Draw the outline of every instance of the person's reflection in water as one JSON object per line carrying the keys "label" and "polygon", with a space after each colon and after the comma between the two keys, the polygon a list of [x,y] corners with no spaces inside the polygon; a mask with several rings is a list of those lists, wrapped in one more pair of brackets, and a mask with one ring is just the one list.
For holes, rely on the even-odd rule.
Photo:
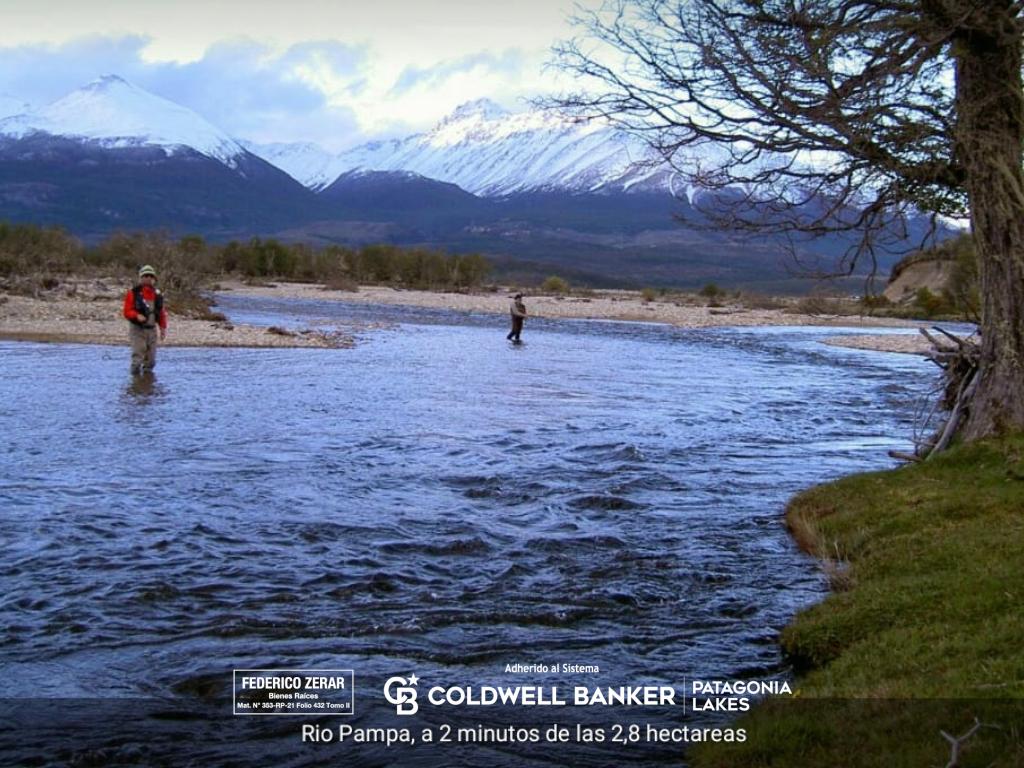
{"label": "person's reflection in water", "polygon": [[158,386],[155,374],[151,371],[146,371],[140,374],[132,376],[126,392],[131,398],[137,402],[144,403],[149,401],[162,394],[162,388]]}

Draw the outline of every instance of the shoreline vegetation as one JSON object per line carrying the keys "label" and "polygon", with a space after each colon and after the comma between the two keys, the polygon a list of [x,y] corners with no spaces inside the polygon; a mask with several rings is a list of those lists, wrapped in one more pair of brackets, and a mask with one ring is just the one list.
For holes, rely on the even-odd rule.
{"label": "shoreline vegetation", "polygon": [[[215,293],[229,292],[235,295],[423,307],[466,313],[495,315],[495,326],[504,326],[513,289],[495,287],[454,291],[403,289],[384,286],[327,285],[312,283],[249,281],[235,279],[212,284],[213,309],[194,299],[180,313],[175,311],[173,289],[167,292],[172,319],[165,346],[346,348],[354,345],[356,337],[382,326],[354,321],[328,333],[313,328],[273,329],[234,324],[215,311]],[[908,320],[836,313],[833,305],[821,307],[804,299],[748,301],[718,297],[711,301],[697,294],[667,294],[657,297],[638,291],[595,290],[572,294],[527,294],[529,318],[548,318],[654,322],[689,328],[772,326],[822,326],[867,328],[922,327],[925,323]],[[121,301],[132,280],[112,277],[54,277],[29,293],[0,289],[0,339],[42,342],[120,345],[126,343],[126,323],[121,316]],[[881,351],[923,354],[931,347],[920,334],[862,334],[827,338],[828,344]]]}
{"label": "shoreline vegetation", "polygon": [[787,505],[786,523],[801,548],[821,561],[832,590],[825,600],[801,612],[783,631],[780,643],[797,676],[793,697],[768,698],[735,724],[748,730],[747,743],[704,745],[691,755],[695,768],[843,766],[1018,766],[1024,764],[1024,615],[1020,608],[1024,593],[1024,434],[956,447],[925,462],[887,471],[853,475],[801,492]]}

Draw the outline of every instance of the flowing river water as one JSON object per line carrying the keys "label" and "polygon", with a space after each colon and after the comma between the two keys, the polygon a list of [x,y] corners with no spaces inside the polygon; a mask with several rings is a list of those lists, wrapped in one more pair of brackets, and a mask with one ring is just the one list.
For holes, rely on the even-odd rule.
{"label": "flowing river water", "polygon": [[[385,717],[382,683],[388,676],[413,674],[449,685],[682,685],[685,678],[734,679],[786,677],[776,635],[798,609],[822,598],[827,586],[814,561],[799,552],[782,524],[783,505],[794,492],[831,477],[893,465],[885,451],[908,446],[916,400],[932,382],[931,365],[917,357],[830,348],[819,341],[834,329],[800,328],[685,330],[639,323],[530,321],[521,346],[506,344],[504,319],[425,310],[223,297],[222,307],[232,319],[271,325],[388,320],[392,327],[367,333],[353,350],[162,349],[155,381],[132,382],[126,348],[0,343],[0,696],[0,748],[16,763],[86,756],[77,764],[276,765],[616,765],[628,761],[679,764],[680,746],[550,745],[543,749],[501,743],[430,752],[302,744],[293,718],[230,718],[231,669],[355,669],[356,724]],[[506,673],[509,663],[595,666],[599,673]],[[513,722],[544,725],[552,715],[522,708],[502,714]],[[588,707],[572,714],[575,721],[612,722],[622,713]],[[679,723],[678,711],[632,713],[658,723]],[[175,745],[175,760],[158,761],[167,744]],[[462,712],[458,716],[489,722],[493,715]]]}

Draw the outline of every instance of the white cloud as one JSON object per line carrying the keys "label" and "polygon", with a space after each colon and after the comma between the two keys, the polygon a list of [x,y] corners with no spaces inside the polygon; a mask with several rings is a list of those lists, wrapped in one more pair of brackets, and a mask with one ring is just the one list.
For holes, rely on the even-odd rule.
{"label": "white cloud", "polygon": [[0,49],[0,91],[39,106],[54,100],[100,76],[114,73],[153,93],[186,106],[232,135],[259,141],[280,140],[312,140],[332,148],[346,146],[362,134],[350,107],[329,102],[323,91],[303,78],[303,69],[321,67],[329,61],[332,72],[339,76],[346,66],[351,76],[358,75],[363,64],[362,53],[334,43],[308,44],[278,54],[257,43],[244,40],[225,41],[212,46],[201,59],[188,63],[146,62],[140,54],[149,41],[141,36],[116,39],[91,38],[56,46],[22,46],[15,49]]}
{"label": "white cloud", "polygon": [[0,0],[0,92],[38,104],[46,103],[102,74],[117,74],[157,94],[188,106],[230,133],[259,141],[314,140],[336,150],[375,136],[424,130],[464,101],[486,96],[513,108],[521,99],[558,88],[554,74],[542,72],[551,44],[570,33],[566,20],[572,0],[524,0],[518,4],[455,0],[381,0],[353,3],[326,0],[254,1],[179,0],[175,3],[128,0],[58,0],[33,6],[20,0]]}
{"label": "white cloud", "polygon": [[443,61],[431,67],[408,66],[403,70],[389,92],[395,96],[420,88],[433,88],[442,85],[449,79],[457,75],[475,73],[517,75],[523,67],[522,55],[516,50],[508,50],[499,55],[489,52],[479,52]]}

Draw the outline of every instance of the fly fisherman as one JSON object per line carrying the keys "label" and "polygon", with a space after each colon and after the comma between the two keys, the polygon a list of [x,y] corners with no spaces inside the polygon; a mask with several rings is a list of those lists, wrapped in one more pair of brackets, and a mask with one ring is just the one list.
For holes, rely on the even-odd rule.
{"label": "fly fisherman", "polygon": [[520,336],[527,313],[527,311],[523,302],[523,297],[521,293],[517,293],[513,301],[510,306],[511,322],[511,329],[506,338],[511,341],[520,342]]}
{"label": "fly fisherman", "polygon": [[139,270],[139,282],[126,293],[123,309],[123,316],[130,322],[129,329],[132,354],[131,361],[131,374],[136,375],[152,371],[156,364],[157,328],[161,342],[166,337],[167,319],[162,293],[156,289],[157,275],[152,266],[146,265]]}

